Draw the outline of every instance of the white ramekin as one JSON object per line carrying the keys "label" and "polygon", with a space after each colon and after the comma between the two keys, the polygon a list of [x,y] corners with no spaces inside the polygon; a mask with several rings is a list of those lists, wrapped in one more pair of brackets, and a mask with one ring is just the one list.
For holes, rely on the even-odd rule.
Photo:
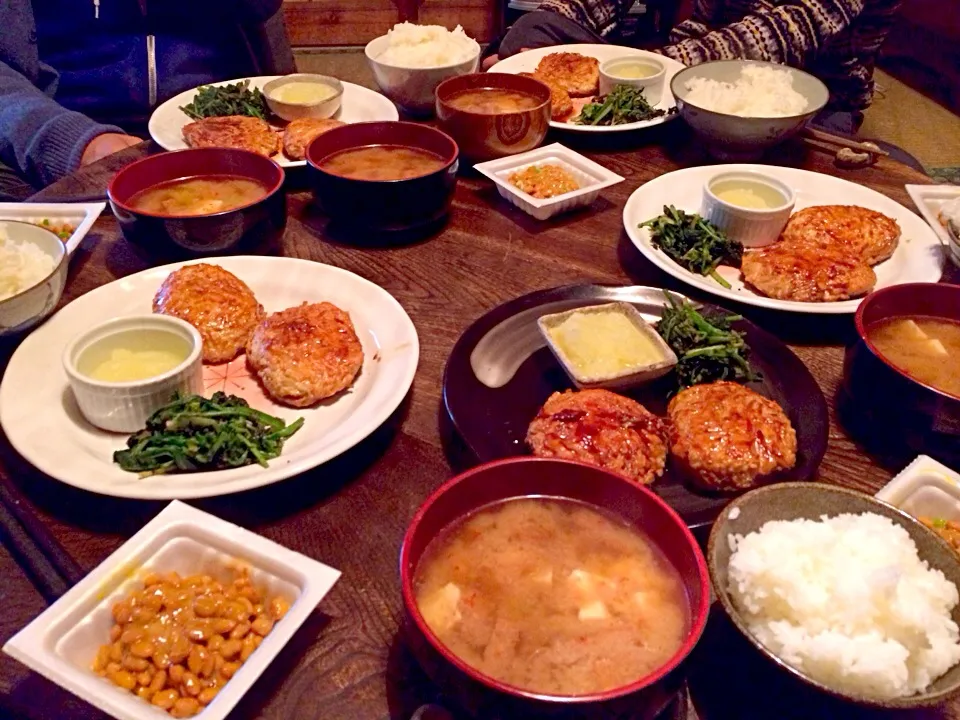
{"label": "white ramekin", "polygon": [[[655,58],[634,55],[615,58],[602,63],[599,68],[599,89],[601,95],[605,95],[618,85],[626,85],[642,89],[644,97],[651,106],[655,106],[661,101],[665,83],[665,65]],[[650,66],[659,70],[652,75],[644,78],[621,78],[616,76],[616,67],[630,64],[641,64]]]}
{"label": "white ramekin", "polygon": [[[332,117],[340,108],[344,91],[344,87],[341,81],[334,77],[325,75],[302,73],[298,73],[277,78],[266,83],[262,90],[271,111],[283,119],[289,121],[305,118],[311,118],[324,119]],[[334,95],[324,100],[315,102],[299,103],[279,100],[272,95],[277,89],[293,82],[302,82],[326,85],[330,87],[335,91]]]}
{"label": "white ramekin", "polygon": [[[783,182],[758,172],[748,171],[732,171],[718,174],[710,178],[704,186],[701,215],[733,239],[741,242],[745,248],[757,248],[772,244],[777,241],[793,211],[796,199],[793,190]],[[774,208],[766,209],[745,208],[723,201],[711,191],[713,184],[732,180],[742,180],[766,185],[778,191],[784,198],[784,203]]]}
{"label": "white ramekin", "polygon": [[[190,394],[202,392],[202,340],[196,329],[188,323],[177,318],[163,315],[140,315],[113,319],[82,333],[66,347],[63,357],[63,364],[80,411],[89,422],[107,431],[129,433],[142,429],[146,421],[156,410],[170,402],[175,393]],[[189,356],[176,367],[160,375],[147,379],[123,382],[110,382],[93,379],[81,373],[77,366],[78,359],[91,345],[112,335],[138,330],[148,330],[169,332],[187,340],[190,346]]]}

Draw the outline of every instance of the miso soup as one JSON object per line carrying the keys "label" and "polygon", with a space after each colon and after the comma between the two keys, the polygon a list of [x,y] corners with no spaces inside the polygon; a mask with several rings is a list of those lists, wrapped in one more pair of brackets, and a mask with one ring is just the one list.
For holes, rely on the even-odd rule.
{"label": "miso soup", "polygon": [[866,329],[867,338],[887,360],[903,372],[917,380],[947,393],[960,397],[960,323],[949,319],[921,316],[901,316],[872,323]]}
{"label": "miso soup", "polygon": [[576,501],[552,499],[515,499],[489,506],[450,527],[431,543],[417,567],[415,581],[416,603],[426,623],[448,649],[467,664],[497,680],[525,690],[560,695],[576,695],[599,692],[627,685],[662,667],[681,647],[690,628],[690,607],[680,575],[645,534],[596,508]]}
{"label": "miso soup", "polygon": [[249,178],[231,175],[211,175],[172,180],[149,187],[136,193],[129,199],[128,204],[135,209],[154,214],[174,216],[188,216],[212,214],[227,211],[253,203],[267,195],[268,190],[262,183]]}
{"label": "miso soup", "polygon": [[519,91],[497,88],[480,88],[460,92],[450,97],[447,101],[450,106],[459,110],[481,114],[496,114],[515,113],[536,108],[542,103],[533,95]]}

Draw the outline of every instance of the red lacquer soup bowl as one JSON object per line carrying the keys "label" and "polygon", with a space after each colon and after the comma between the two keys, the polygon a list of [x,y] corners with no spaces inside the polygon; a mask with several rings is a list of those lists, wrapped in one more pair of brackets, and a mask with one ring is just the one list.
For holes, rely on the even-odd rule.
{"label": "red lacquer soup bowl", "polygon": [[[437,222],[446,216],[453,198],[459,161],[459,147],[451,137],[433,127],[415,123],[390,121],[354,123],[335,128],[317,137],[307,148],[308,177],[316,199],[327,215],[345,225],[380,232],[403,231]],[[365,179],[337,174],[328,168],[325,161],[338,153],[372,146],[393,146],[425,151],[442,160],[436,169],[411,177],[388,180]]]}
{"label": "red lacquer soup bowl", "polygon": [[[128,165],[119,171],[107,188],[110,205],[127,240],[154,254],[178,256],[202,256],[266,246],[283,234],[286,222],[286,197],[283,190],[285,175],[283,169],[270,159],[249,151],[225,148],[196,148],[154,155]],[[137,193],[170,181],[211,176],[232,176],[255,181],[263,187],[265,194],[249,203],[227,210],[198,215],[174,215],[145,211],[134,206],[131,201]]]}
{"label": "red lacquer soup bowl", "polygon": [[846,349],[843,373],[843,400],[848,406],[848,421],[866,424],[868,433],[902,442],[912,450],[937,455],[951,461],[960,456],[960,398],[920,382],[892,364],[869,340],[869,326],[882,320],[906,316],[927,316],[960,322],[960,285],[925,283],[913,283],[888,287],[870,294],[860,305],[855,317],[858,339]]}
{"label": "red lacquer soup bowl", "polygon": [[[415,658],[443,691],[476,717],[537,716],[563,712],[564,717],[598,717],[597,713],[627,713],[630,718],[653,718],[669,703],[683,682],[682,663],[698,642],[707,620],[709,605],[709,584],[707,566],[699,546],[681,518],[668,505],[651,491],[618,475],[590,465],[554,459],[522,457],[492,462],[470,470],[446,482],[419,508],[406,533],[400,553],[400,572],[406,619],[406,639]],[[508,685],[476,670],[445,647],[428,626],[418,608],[415,593],[416,569],[429,543],[452,524],[482,508],[504,500],[528,497],[543,497],[575,500],[592,505],[639,528],[657,547],[680,575],[691,612],[683,645],[666,663],[647,675],[619,688],[583,695],[548,695]]]}

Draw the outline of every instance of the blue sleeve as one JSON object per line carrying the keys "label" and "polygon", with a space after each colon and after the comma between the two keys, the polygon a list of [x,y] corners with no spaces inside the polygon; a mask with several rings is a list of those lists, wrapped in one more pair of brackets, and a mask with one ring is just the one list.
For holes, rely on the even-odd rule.
{"label": "blue sleeve", "polygon": [[79,165],[83,152],[90,140],[103,133],[124,131],[117,127],[99,124],[82,114],[66,110],[32,84],[28,79],[0,60],[0,160],[20,173],[34,186],[43,187],[74,171]]}

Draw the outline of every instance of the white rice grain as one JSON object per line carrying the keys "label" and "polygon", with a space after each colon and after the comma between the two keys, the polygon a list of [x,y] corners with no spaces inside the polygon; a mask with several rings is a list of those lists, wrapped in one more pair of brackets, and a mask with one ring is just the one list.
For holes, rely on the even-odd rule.
{"label": "white rice grain", "polygon": [[0,226],[0,301],[10,298],[37,284],[53,272],[54,262],[52,257],[31,243],[21,243],[11,240]]}
{"label": "white rice grain", "polygon": [[831,688],[881,699],[918,694],[960,660],[960,632],[950,613],[960,600],[956,586],[918,557],[917,547],[904,528],[879,515],[867,513],[860,515],[846,514],[820,520],[772,521],[747,536],[731,535],[732,553],[729,564],[729,592],[755,637],[783,660]]}
{"label": "white rice grain", "polygon": [[770,118],[795,116],[804,113],[809,105],[806,98],[793,88],[793,75],[787,70],[764,66],[746,65],[741,69],[739,78],[733,83],[695,76],[685,84],[688,93],[685,100],[695,106],[716,112],[744,117]]}
{"label": "white rice grain", "polygon": [[376,58],[379,62],[397,67],[410,68],[430,68],[441,67],[468,61],[473,57],[479,55],[480,47],[476,41],[468,36],[459,25],[452,31],[440,25],[418,25],[407,22],[396,24],[387,34],[388,40],[387,49]]}

